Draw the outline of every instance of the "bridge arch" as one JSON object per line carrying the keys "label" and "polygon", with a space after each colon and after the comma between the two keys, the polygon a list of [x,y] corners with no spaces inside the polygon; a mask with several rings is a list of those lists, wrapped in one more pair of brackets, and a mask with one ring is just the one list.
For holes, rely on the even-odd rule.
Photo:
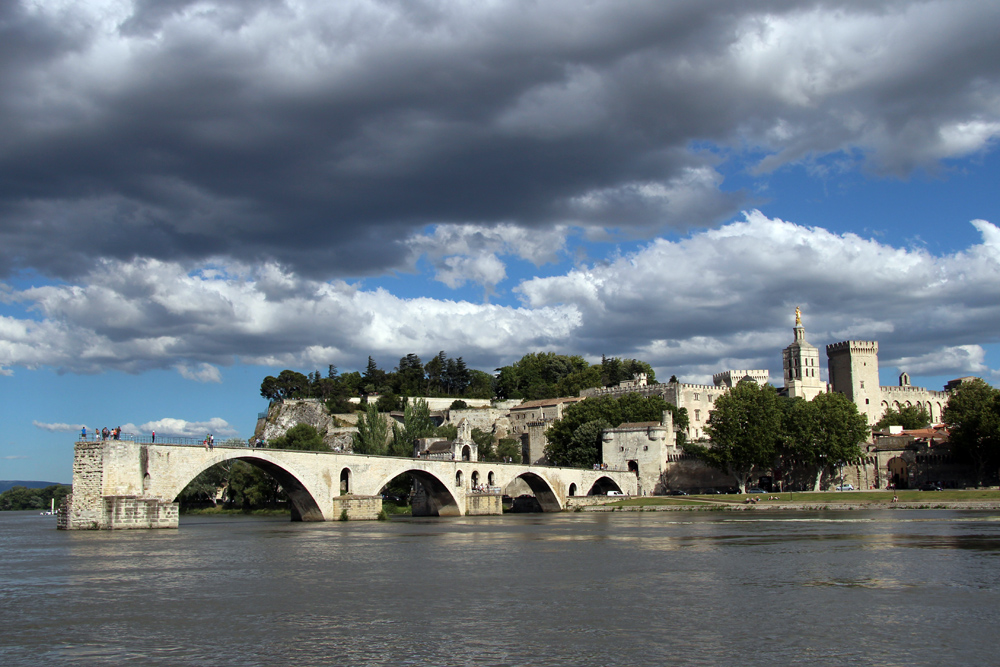
{"label": "bridge arch", "polygon": [[420,484],[426,496],[422,509],[418,510],[417,504],[412,505],[414,516],[460,516],[462,513],[455,495],[447,482],[431,472],[417,468],[401,467],[380,481],[375,490],[381,489],[398,476],[405,474],[409,475]]}
{"label": "bridge arch", "polygon": [[325,520],[321,509],[313,495],[301,480],[301,476],[290,470],[288,466],[257,455],[236,454],[218,459],[213,458],[206,464],[201,464],[193,469],[193,474],[187,473],[186,480],[167,490],[164,496],[174,501],[188,484],[203,472],[214,465],[228,461],[239,460],[247,463],[264,471],[276,480],[289,499],[292,521],[321,521]]}
{"label": "bridge arch", "polygon": [[606,495],[608,491],[616,491],[620,493],[623,492],[621,488],[614,480],[607,476],[602,476],[596,480],[586,495],[592,496],[597,495]]}
{"label": "bridge arch", "polygon": [[517,476],[515,479],[521,479],[526,483],[534,494],[543,512],[560,512],[563,508],[558,497],[549,482],[541,476],[532,472],[526,472]]}

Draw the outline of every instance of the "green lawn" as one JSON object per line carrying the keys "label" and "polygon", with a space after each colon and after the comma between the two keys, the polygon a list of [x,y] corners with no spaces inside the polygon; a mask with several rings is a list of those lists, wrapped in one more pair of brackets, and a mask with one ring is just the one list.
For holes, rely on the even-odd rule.
{"label": "green lawn", "polygon": [[[762,504],[795,503],[821,503],[825,504],[844,503],[889,503],[895,494],[900,502],[985,501],[1000,501],[1000,490],[991,489],[985,490],[970,489],[965,490],[921,491],[916,490],[884,491],[847,491],[803,492],[772,494],[754,494]],[[693,498],[732,503],[743,503],[748,494],[737,494],[733,495],[691,496]],[[779,501],[766,500],[770,496],[777,496]]]}
{"label": "green lawn", "polygon": [[[672,496],[648,496],[646,497],[638,497],[621,500],[614,502],[601,505],[607,507],[655,506],[671,505],[678,506],[705,506],[707,503],[703,500],[696,497]],[[736,495],[731,497],[735,499]]]}

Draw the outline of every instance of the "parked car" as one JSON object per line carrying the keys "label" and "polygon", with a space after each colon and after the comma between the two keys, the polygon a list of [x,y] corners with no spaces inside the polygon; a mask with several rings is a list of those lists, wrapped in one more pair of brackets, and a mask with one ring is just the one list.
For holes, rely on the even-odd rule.
{"label": "parked car", "polygon": [[854,489],[853,485],[849,483],[847,484],[843,484],[836,487],[837,492],[838,491],[853,491]]}
{"label": "parked car", "polygon": [[607,496],[624,496],[625,494],[620,491],[612,490],[611,491],[607,491]]}
{"label": "parked car", "polygon": [[723,492],[715,488],[707,488],[700,493],[703,495],[718,495],[723,494]]}
{"label": "parked car", "polygon": [[753,487],[747,489],[746,493],[751,494],[761,494],[766,493],[764,490],[758,487]]}
{"label": "parked car", "polygon": [[919,487],[919,490],[924,491],[942,491],[942,486],[937,482],[927,482]]}
{"label": "parked car", "polygon": [[670,491],[670,495],[679,496],[685,496],[689,495],[686,491],[679,489],[674,489]]}

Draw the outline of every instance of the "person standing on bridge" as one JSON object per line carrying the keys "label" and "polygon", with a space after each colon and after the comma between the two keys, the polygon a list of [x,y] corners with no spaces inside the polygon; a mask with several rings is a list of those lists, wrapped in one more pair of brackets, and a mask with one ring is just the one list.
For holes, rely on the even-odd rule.
{"label": "person standing on bridge", "polygon": [[151,433],[151,442],[154,443],[155,443],[156,434],[154,429]]}

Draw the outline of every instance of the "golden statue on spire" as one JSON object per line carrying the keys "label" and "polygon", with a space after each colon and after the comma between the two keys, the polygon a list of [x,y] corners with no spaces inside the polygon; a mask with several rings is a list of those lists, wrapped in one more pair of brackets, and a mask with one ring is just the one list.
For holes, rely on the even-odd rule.
{"label": "golden statue on spire", "polygon": [[795,326],[802,326],[801,317],[801,311],[799,307],[797,306],[795,310]]}

